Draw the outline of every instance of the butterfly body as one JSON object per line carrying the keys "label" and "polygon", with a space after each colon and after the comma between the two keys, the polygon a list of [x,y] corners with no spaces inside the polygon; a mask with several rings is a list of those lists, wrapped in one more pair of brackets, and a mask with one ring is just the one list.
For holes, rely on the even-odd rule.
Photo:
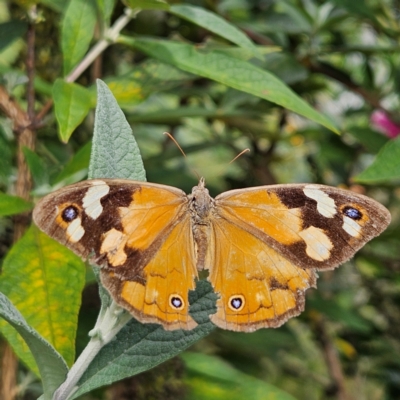
{"label": "butterfly body", "polygon": [[367,197],[331,187],[311,184],[275,185],[228,191],[212,199],[202,178],[189,196],[177,188],[150,183],[113,179],[95,179],[68,186],[47,196],[39,202],[34,211],[34,220],[42,230],[80,255],[100,266],[102,282],[117,303],[126,309],[140,321],[160,323],[167,329],[193,329],[197,324],[189,314],[188,291],[194,289],[199,270],[208,270],[208,278],[218,295],[216,314],[209,317],[219,327],[239,331],[252,331],[264,327],[276,327],[303,310],[305,290],[316,285],[316,270],[331,269],[347,260],[369,240],[381,233],[390,222],[390,214],[382,205]]}

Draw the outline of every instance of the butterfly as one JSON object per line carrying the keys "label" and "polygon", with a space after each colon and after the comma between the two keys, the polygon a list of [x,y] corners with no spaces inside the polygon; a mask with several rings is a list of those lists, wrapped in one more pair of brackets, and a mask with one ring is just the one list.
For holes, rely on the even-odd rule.
{"label": "butterfly", "polygon": [[189,313],[188,292],[194,289],[200,271],[207,270],[209,280],[218,296],[216,313],[210,316],[211,322],[224,329],[249,332],[260,328],[277,327],[304,310],[305,290],[316,285],[316,271],[331,269],[351,258],[357,250],[387,227],[391,218],[387,208],[368,197],[348,191],[316,184],[294,184],[263,186],[227,191],[212,199],[202,177],[189,196],[177,188],[152,183],[115,179],[98,179],[85,181],[65,187],[41,199],[33,211],[33,219],[40,229],[82,257],[101,267],[101,282],[115,301],[143,323],[159,323],[167,330],[196,328],[197,324]]}

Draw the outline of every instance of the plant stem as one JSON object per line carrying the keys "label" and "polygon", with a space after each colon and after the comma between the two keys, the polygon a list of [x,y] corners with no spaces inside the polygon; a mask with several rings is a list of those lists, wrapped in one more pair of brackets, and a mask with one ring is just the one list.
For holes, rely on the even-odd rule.
{"label": "plant stem", "polygon": [[97,321],[94,328],[89,334],[91,338],[87,346],[82,352],[70,370],[65,381],[56,391],[53,396],[53,400],[66,400],[79,388],[77,384],[89,365],[102,348],[113,339],[116,335],[125,325],[131,318],[130,314],[128,313],[120,307],[113,301],[105,310],[101,310]]}

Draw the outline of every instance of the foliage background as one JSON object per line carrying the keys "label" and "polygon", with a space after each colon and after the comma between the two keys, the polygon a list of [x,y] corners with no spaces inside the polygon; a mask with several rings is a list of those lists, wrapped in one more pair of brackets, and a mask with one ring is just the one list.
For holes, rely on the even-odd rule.
{"label": "foliage background", "polygon": [[[206,177],[212,195],[232,188],[288,182],[315,182],[351,188],[376,198],[389,208],[394,219],[390,228],[337,271],[321,273],[317,289],[308,292],[305,312],[282,327],[245,334],[216,330],[195,344],[190,351],[146,373],[83,396],[87,399],[98,398],[177,398],[216,399],[231,396],[263,398],[278,388],[297,399],[318,399],[322,398],[393,399],[400,397],[400,283],[399,268],[398,183],[399,109],[399,6],[397,1],[303,0],[204,1],[169,2],[176,5],[194,5],[214,13],[245,34],[256,47],[228,40],[203,24],[193,22],[158,1],[65,1],[50,0],[36,1],[0,1],[0,107],[2,111],[0,123],[0,256],[3,261],[2,291],[14,293],[18,283],[13,259],[19,240],[29,223],[30,202],[57,187],[87,177],[96,98],[94,79],[101,78],[108,84],[132,127],[144,161],[148,181],[174,185],[188,192],[197,180],[193,170]],[[244,78],[241,69],[228,85],[224,68],[208,80],[208,65],[198,65],[198,73],[185,69],[189,53],[166,53],[145,40],[149,37],[189,45],[203,54],[219,52],[272,73],[337,125],[341,135],[289,111],[289,103],[278,94],[273,102],[237,89]],[[15,381],[19,397],[29,399],[40,394],[40,386],[27,361],[17,365],[7,345],[2,341],[2,399],[13,399]],[[93,327],[99,306],[93,275],[88,268],[77,330],[76,353],[86,345],[88,331]],[[89,51],[101,43],[105,30],[122,16],[127,5],[153,9],[138,12],[122,30],[123,37],[109,38],[111,44],[97,53],[87,70],[76,72]],[[172,132],[189,157],[185,160],[162,131]],[[20,306],[29,308],[29,300],[41,290],[33,286]],[[227,163],[246,146],[252,149],[233,164]],[[214,27],[235,36],[219,21]],[[74,325],[68,337],[73,343]],[[65,310],[59,306],[59,319]],[[9,376],[16,369],[17,377]]]}

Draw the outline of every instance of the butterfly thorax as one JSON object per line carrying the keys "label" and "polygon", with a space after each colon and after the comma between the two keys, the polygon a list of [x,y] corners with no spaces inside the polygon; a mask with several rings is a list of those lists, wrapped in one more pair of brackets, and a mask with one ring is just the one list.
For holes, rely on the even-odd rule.
{"label": "butterfly thorax", "polygon": [[204,178],[201,178],[197,186],[193,187],[192,192],[188,197],[189,198],[191,214],[192,214],[193,222],[196,224],[204,225],[208,225],[209,223],[210,212],[214,206],[214,199],[210,196],[207,188],[205,188],[205,183]]}

